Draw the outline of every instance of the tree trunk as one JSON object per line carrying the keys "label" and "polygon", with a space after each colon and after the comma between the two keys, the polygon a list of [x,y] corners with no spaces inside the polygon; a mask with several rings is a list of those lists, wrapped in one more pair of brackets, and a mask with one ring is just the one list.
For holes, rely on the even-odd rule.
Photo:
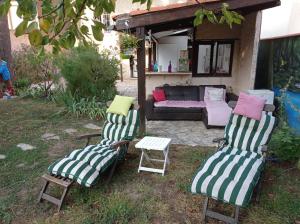
{"label": "tree trunk", "polygon": [[8,25],[8,20],[7,16],[2,16],[4,17],[0,17],[0,54],[1,58],[7,62],[9,66],[11,73],[12,71],[12,58],[11,45],[10,32]]}

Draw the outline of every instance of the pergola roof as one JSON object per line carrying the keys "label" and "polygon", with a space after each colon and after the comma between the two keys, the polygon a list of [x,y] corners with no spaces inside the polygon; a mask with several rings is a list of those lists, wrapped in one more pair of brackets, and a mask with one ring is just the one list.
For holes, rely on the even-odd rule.
{"label": "pergola roof", "polygon": [[184,3],[180,3],[159,7],[154,7],[149,10],[136,10],[129,13],[115,16],[114,19],[116,22],[115,30],[120,31],[130,29],[134,29],[140,27],[152,28],[158,25],[169,23],[176,23],[180,21],[191,24],[191,22],[194,17],[195,12],[199,9],[200,4],[211,10],[216,10],[220,9],[223,3],[229,4],[230,9],[238,11],[243,14],[246,14],[255,11],[257,11],[273,7],[280,5],[280,0],[190,0]]}

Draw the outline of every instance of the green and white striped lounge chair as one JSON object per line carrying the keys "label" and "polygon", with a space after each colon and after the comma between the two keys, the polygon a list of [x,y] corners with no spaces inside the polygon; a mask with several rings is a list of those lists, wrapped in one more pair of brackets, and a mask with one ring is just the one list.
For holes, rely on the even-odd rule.
{"label": "green and white striped lounge chair", "polygon": [[[229,223],[238,223],[239,208],[247,206],[251,199],[253,192],[259,181],[264,168],[267,144],[275,125],[275,118],[271,115],[264,113],[260,121],[252,119],[239,115],[231,114],[230,120],[225,128],[224,138],[216,139],[215,142],[219,142],[218,151],[206,160],[197,171],[192,181],[191,190],[192,194],[202,194],[206,196],[203,212],[203,222],[206,223],[206,217],[214,218]],[[224,215],[208,209],[209,198],[236,206],[235,207],[235,214],[234,218]],[[275,106],[269,105],[265,105],[264,111],[273,111]],[[230,106],[234,106],[235,102],[230,102]]]}
{"label": "green and white striped lounge chair", "polygon": [[[49,166],[48,169],[49,174],[43,175],[45,183],[39,197],[39,202],[43,199],[47,200],[57,205],[59,210],[60,210],[64,198],[67,193],[69,186],[75,181],[82,186],[89,187],[93,186],[99,178],[100,174],[112,167],[108,180],[110,180],[118,161],[123,160],[128,148],[129,142],[133,140],[137,131],[139,123],[139,114],[137,110],[131,109],[126,116],[108,113],[107,118],[102,131],[102,134],[96,134],[80,136],[78,139],[87,139],[88,141],[85,148],[74,150],[63,158],[59,159]],[[45,193],[49,182],[53,182],[65,188],[61,199],[60,200]],[[102,135],[102,139],[99,144],[93,145],[89,145],[90,138]]]}

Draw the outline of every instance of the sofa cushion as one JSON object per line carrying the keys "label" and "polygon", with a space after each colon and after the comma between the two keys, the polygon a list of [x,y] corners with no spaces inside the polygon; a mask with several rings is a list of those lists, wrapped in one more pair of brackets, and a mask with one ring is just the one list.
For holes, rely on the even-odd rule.
{"label": "sofa cushion", "polygon": [[205,87],[221,88],[226,89],[226,86],[224,85],[201,85],[197,88],[199,88],[199,99],[200,101],[204,101],[205,91]]}
{"label": "sofa cushion", "polygon": [[186,108],[204,108],[206,105],[205,106],[205,102],[201,101],[181,101],[168,100],[164,101],[156,102],[154,104],[155,107],[169,107]]}
{"label": "sofa cushion", "polygon": [[198,101],[199,99],[199,94],[198,87],[196,86],[163,86],[164,89],[167,101],[168,100],[183,100]]}
{"label": "sofa cushion", "polygon": [[166,99],[165,93],[163,89],[157,89],[152,92],[153,93],[153,97],[156,102],[165,101]]}
{"label": "sofa cushion", "polygon": [[240,115],[246,116],[246,117],[254,119],[259,121],[261,118],[262,113],[266,100],[260,97],[248,95],[248,94],[241,92],[238,99],[237,104],[234,110],[234,113]]}
{"label": "sofa cushion", "polygon": [[186,108],[170,107],[154,107],[153,109],[154,113],[202,113],[202,108]]}
{"label": "sofa cushion", "polygon": [[205,86],[205,91],[204,100],[205,102],[209,100],[210,101],[225,101],[226,95],[226,90],[222,88],[206,87]]}

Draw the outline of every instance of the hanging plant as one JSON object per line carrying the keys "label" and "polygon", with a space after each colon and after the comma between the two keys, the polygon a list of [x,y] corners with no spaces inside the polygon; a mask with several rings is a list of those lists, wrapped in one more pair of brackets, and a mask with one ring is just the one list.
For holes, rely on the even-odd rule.
{"label": "hanging plant", "polygon": [[139,44],[140,39],[130,34],[121,34],[119,40],[120,47],[121,51],[121,54],[124,55],[128,56],[133,55],[135,51],[138,47],[138,42]]}

